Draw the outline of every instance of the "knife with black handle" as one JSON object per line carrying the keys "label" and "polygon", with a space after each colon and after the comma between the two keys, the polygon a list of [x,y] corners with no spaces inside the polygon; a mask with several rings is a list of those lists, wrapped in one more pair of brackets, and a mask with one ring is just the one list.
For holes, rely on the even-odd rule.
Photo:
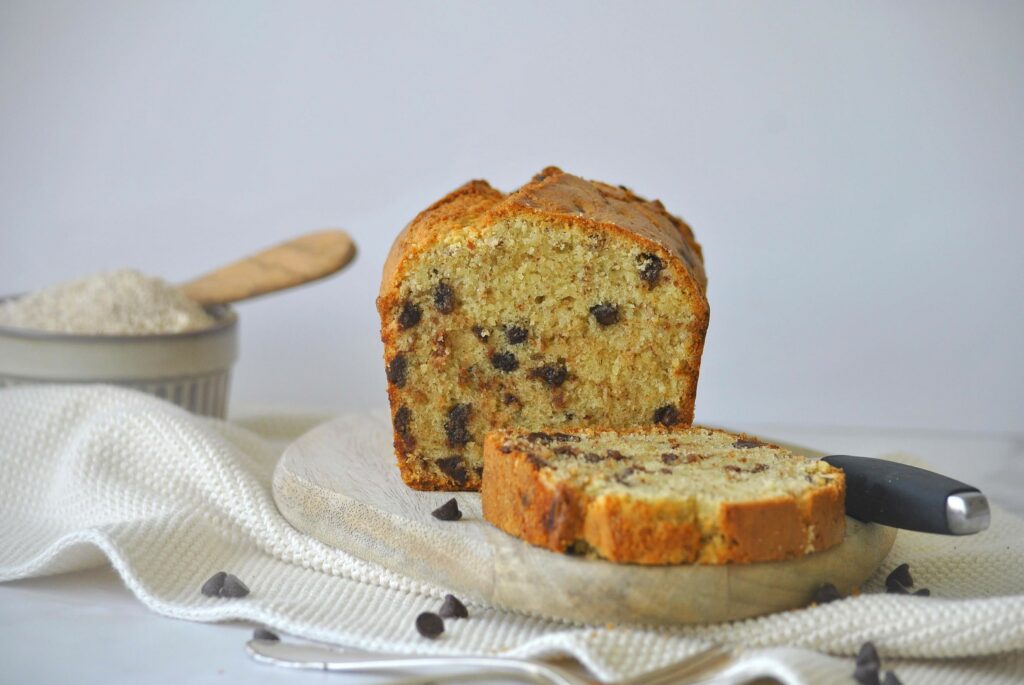
{"label": "knife with black handle", "polygon": [[949,535],[966,535],[980,532],[988,528],[990,520],[989,506],[986,498],[978,489],[948,477],[920,468],[881,459],[842,455],[824,456],[824,461],[843,470],[846,476],[846,513],[853,518],[906,530]]}

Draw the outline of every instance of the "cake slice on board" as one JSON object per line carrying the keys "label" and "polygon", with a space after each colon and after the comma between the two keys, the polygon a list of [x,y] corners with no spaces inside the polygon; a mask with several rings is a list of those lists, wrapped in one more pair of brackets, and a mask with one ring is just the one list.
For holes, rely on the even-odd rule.
{"label": "cake slice on board", "polygon": [[585,430],[557,432],[510,430],[489,433],[485,442],[482,499],[484,517],[499,528],[530,543],[559,552],[592,554],[609,561],[642,564],[719,564],[782,560],[830,548],[843,541],[845,530],[845,477],[843,471],[821,461],[800,456],[752,437],[700,427],[681,430],[648,429],[626,432]]}
{"label": "cake slice on board", "polygon": [[468,182],[418,215],[396,239],[385,265],[378,301],[397,459],[405,483],[426,490],[476,490],[481,484],[484,435],[491,429],[515,426],[529,429],[598,426],[617,429],[648,425],[685,426],[691,423],[700,362],[709,315],[702,252],[687,224],[668,213],[659,201],[647,201],[624,187],[586,180],[549,167],[508,196],[481,181]]}

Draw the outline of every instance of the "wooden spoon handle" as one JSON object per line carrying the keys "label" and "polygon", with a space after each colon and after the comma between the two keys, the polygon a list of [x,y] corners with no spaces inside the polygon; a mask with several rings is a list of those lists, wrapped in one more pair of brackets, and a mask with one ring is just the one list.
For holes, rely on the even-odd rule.
{"label": "wooden spoon handle", "polygon": [[346,266],[356,254],[355,244],[345,232],[340,230],[325,230],[304,235],[270,248],[206,274],[180,286],[185,295],[202,305],[225,304],[292,287],[331,275]]}

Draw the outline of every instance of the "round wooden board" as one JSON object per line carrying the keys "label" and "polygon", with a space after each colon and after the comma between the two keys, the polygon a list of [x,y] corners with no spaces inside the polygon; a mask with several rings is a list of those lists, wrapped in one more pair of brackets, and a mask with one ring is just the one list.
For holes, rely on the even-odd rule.
{"label": "round wooden board", "polygon": [[[445,587],[460,596],[473,598],[510,610],[585,623],[676,624],[708,623],[740,619],[805,606],[817,586],[830,581],[845,595],[868,578],[888,553],[897,532],[893,529],[848,518],[846,541],[832,550],[789,561],[745,565],[644,567],[562,555],[534,547],[496,529],[483,519],[478,493],[418,492],[403,484],[392,453],[392,434],[388,417],[381,413],[341,416],[310,431],[286,449],[274,473],[273,494],[279,510],[295,528],[332,546],[411,577]],[[442,522],[431,517],[431,511],[454,496],[464,516],[459,522]],[[800,453],[821,456],[806,449]]]}

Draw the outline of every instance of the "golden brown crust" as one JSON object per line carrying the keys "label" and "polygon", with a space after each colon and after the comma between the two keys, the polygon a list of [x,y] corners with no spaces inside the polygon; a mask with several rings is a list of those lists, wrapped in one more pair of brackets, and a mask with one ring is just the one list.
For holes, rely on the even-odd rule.
{"label": "golden brown crust", "polygon": [[[381,334],[387,364],[397,348],[397,330],[387,323],[398,306],[398,296],[405,270],[416,258],[451,232],[470,226],[479,226],[482,231],[499,220],[523,215],[540,216],[583,228],[597,228],[625,236],[642,245],[646,251],[657,254],[687,294],[696,332],[690,349],[680,351],[692,364],[675,370],[692,378],[691,390],[678,399],[678,423],[684,426],[692,423],[700,362],[709,318],[702,250],[688,225],[666,211],[661,202],[645,200],[625,188],[579,178],[554,167],[548,167],[519,189],[506,196],[482,180],[470,181],[433,204],[414,218],[395,239],[384,265],[377,306],[382,322]],[[406,445],[396,428],[394,435],[396,457],[404,481],[412,488],[424,490],[477,490],[481,483],[479,473],[469,471],[461,481],[432,472],[412,456],[413,445]],[[399,390],[389,381],[388,391],[393,423],[400,408]]]}
{"label": "golden brown crust", "polygon": [[[481,496],[484,517],[498,528],[529,543],[562,553],[573,550],[581,543],[602,558],[613,562],[652,565],[696,563],[707,564],[747,563],[788,559],[833,547],[843,540],[845,533],[845,477],[840,469],[832,469],[833,479],[798,498],[783,497],[721,505],[715,520],[702,520],[690,505],[670,500],[650,502],[612,494],[592,498],[563,481],[554,481],[545,475],[543,463],[525,451],[507,448],[508,431],[493,431],[487,434],[484,445],[484,475]],[[583,436],[599,432],[592,428],[565,432]],[[619,433],[623,435],[649,432],[651,428]],[[757,440],[741,433],[737,439]]]}

